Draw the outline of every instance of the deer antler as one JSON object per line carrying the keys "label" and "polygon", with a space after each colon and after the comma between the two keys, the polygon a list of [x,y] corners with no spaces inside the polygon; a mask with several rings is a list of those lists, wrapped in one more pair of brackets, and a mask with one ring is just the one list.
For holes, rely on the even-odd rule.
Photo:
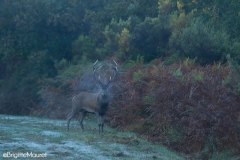
{"label": "deer antler", "polygon": [[93,67],[93,71],[97,70],[96,69],[96,66],[98,62],[98,59],[94,62]]}
{"label": "deer antler", "polygon": [[93,65],[93,72],[95,80],[99,83],[102,88],[104,85],[101,81],[100,79],[101,79],[100,75],[97,76],[96,74],[96,70],[98,70],[103,66],[101,65],[97,67],[98,61],[99,60],[96,60]]}
{"label": "deer antler", "polygon": [[113,73],[113,78],[111,75],[108,82],[106,86],[107,86],[112,82],[113,82],[118,72],[118,68],[117,67],[118,65],[116,61],[114,60],[113,59],[114,67],[112,63],[112,68],[114,72]]}
{"label": "deer antler", "polygon": [[99,83],[102,88],[107,88],[112,81],[113,83],[113,81],[115,78],[118,72],[118,67],[117,67],[118,65],[116,61],[114,59],[113,62],[111,65],[111,69],[113,70],[113,76],[112,74],[109,78],[109,81],[105,84],[101,81],[101,77],[99,74],[97,77],[96,72],[96,70],[98,70],[102,68],[104,66],[102,65],[97,66],[98,62],[98,60],[96,60],[93,65],[93,72],[95,80]]}

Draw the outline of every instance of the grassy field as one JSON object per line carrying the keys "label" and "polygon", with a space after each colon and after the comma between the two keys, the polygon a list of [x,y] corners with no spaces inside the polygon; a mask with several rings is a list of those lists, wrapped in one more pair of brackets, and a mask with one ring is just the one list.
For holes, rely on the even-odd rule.
{"label": "grassy field", "polygon": [[[142,139],[133,133],[127,132],[122,132],[106,127],[104,133],[99,135],[95,118],[87,117],[84,124],[86,129],[82,132],[77,121],[72,121],[69,133],[66,129],[66,121],[58,120],[52,120],[39,118],[3,115],[0,115],[0,159],[3,159],[3,153],[25,153],[30,152],[39,154],[42,153],[46,153],[47,157],[41,159],[77,159],[90,160],[94,159],[99,160],[115,160],[121,159],[142,160],[146,159],[177,160],[186,159],[182,156],[178,155],[162,146],[152,144]],[[30,159],[28,158],[19,158],[16,159]],[[14,157],[10,158],[4,158],[7,159],[14,159]]]}

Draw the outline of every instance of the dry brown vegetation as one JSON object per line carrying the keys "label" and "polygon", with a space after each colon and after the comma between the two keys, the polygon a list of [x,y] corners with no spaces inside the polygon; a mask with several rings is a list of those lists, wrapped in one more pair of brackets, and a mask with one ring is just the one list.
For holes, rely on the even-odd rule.
{"label": "dry brown vegetation", "polygon": [[138,65],[129,70],[125,73],[121,75],[118,87],[119,91],[114,98],[113,105],[109,113],[109,122],[112,126],[137,132],[155,142],[159,142],[165,144],[178,151],[189,153],[204,151],[210,153],[216,150],[222,150],[232,148],[240,148],[240,130],[239,126],[240,118],[240,97],[235,90],[235,85],[230,73],[230,67],[221,65],[199,66],[187,60],[179,64],[165,65],[157,59],[153,64],[148,66]]}
{"label": "dry brown vegetation", "polygon": [[[113,100],[107,116],[108,123],[113,127],[136,132],[154,142],[164,144],[177,151],[188,153],[198,153],[211,154],[216,151],[220,151],[232,149],[239,152],[240,146],[240,97],[237,91],[236,81],[235,76],[229,65],[223,65],[217,64],[205,66],[201,66],[196,64],[192,61],[188,59],[180,63],[166,65],[158,59],[148,65],[138,64],[119,74],[118,79],[111,89],[113,93]],[[34,115],[56,118],[65,118],[71,107],[71,96],[81,90],[96,91],[97,87],[90,74],[67,81],[66,84],[55,87],[51,85],[40,92],[42,101],[40,110],[35,110]]]}

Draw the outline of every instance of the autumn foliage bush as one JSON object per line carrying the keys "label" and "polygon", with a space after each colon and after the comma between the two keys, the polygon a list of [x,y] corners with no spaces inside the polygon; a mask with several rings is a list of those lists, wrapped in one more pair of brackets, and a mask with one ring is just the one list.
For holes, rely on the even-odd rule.
{"label": "autumn foliage bush", "polygon": [[[132,62],[128,69],[120,71],[117,81],[108,89],[114,95],[106,117],[108,122],[112,127],[136,132],[154,142],[164,144],[177,151],[191,154],[193,153],[212,154],[217,151],[230,150],[240,151],[240,96],[237,88],[239,84],[229,64],[223,65],[218,64],[203,66],[198,65],[188,59],[182,62],[167,65],[159,60],[155,60],[150,64],[146,65],[140,60],[135,63]],[[48,87],[42,89],[39,93],[41,97],[40,109],[35,111],[36,115],[54,118],[65,118],[70,111],[71,107],[71,97],[81,91],[95,92],[99,90],[91,74],[83,74],[83,76],[68,80],[65,85],[61,85],[54,83],[56,86],[48,84]]]}
{"label": "autumn foliage bush", "polygon": [[108,122],[114,127],[135,131],[153,141],[165,144],[178,151],[188,153],[192,153],[202,151],[213,152],[217,150],[222,150],[232,148],[240,148],[240,124],[240,96],[234,90],[234,84],[228,85],[224,82],[228,81],[230,70],[229,66],[215,64],[210,66],[199,66],[188,60],[178,64],[165,65],[157,59],[153,64],[147,66],[137,65],[120,75],[117,89],[109,114]]}

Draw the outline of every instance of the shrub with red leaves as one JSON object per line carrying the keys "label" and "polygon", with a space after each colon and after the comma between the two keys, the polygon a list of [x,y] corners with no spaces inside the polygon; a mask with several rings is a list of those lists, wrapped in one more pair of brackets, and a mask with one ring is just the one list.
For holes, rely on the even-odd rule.
{"label": "shrub with red leaves", "polygon": [[199,66],[189,63],[175,64],[167,66],[158,61],[149,66],[136,66],[130,69],[125,73],[121,75],[118,84],[118,91],[114,99],[109,113],[108,120],[112,126],[137,132],[153,141],[166,144],[175,150],[187,153],[199,152],[206,148],[211,152],[211,147],[218,150],[229,149],[240,149],[240,96],[231,88],[225,85],[224,82],[229,74],[229,67],[217,65],[207,66]]}

